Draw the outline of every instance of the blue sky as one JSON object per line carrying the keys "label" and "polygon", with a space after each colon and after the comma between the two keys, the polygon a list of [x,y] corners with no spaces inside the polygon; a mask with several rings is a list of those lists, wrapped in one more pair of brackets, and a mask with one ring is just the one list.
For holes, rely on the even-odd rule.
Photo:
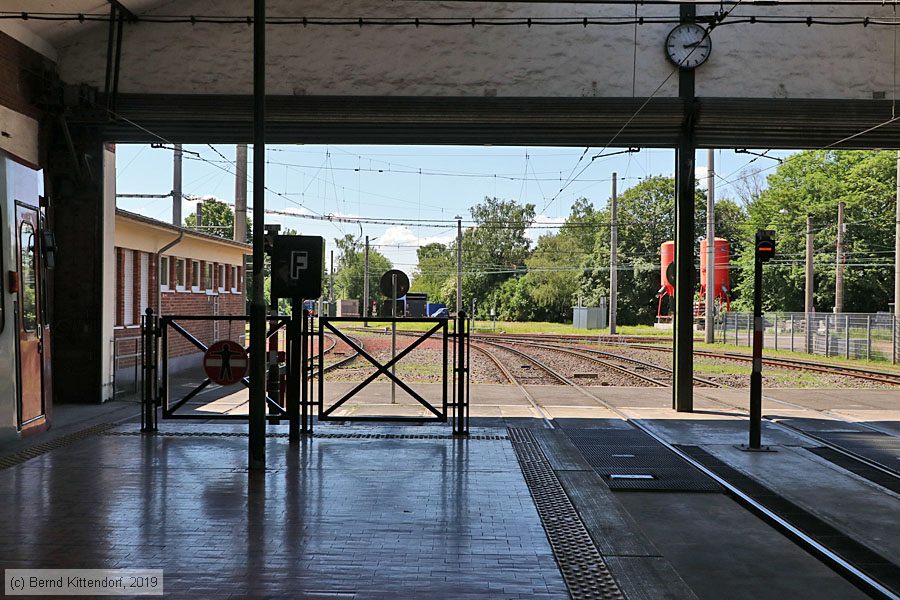
{"label": "blue sky", "polygon": [[[536,204],[539,223],[555,224],[565,219],[575,198],[588,197],[598,208],[606,205],[610,194],[612,173],[617,172],[619,193],[650,175],[673,175],[674,151],[647,148],[635,153],[615,154],[623,149],[582,148],[469,146],[269,146],[266,156],[266,209],[314,215],[338,215],[379,219],[452,221],[457,214],[468,219],[470,207],[491,196]],[[415,264],[415,246],[432,241],[449,241],[456,233],[451,222],[433,225],[373,224],[331,223],[292,216],[269,214],[266,223],[279,223],[305,234],[324,236],[330,249],[334,238],[347,233],[370,235],[373,244],[399,268],[412,274]],[[183,166],[183,191],[185,195],[216,198],[234,203],[234,145],[186,145]],[[172,190],[172,151],[147,145],[117,145],[117,193],[164,194]],[[762,170],[762,177],[774,171],[775,161],[729,150],[716,151],[717,197],[736,197],[734,180],[742,173]],[[171,220],[171,199],[118,199],[118,207],[165,221]],[[698,177],[705,188],[706,150],[697,152]],[[183,215],[195,210],[196,201],[184,200]],[[252,147],[248,194],[252,206]],[[768,156],[785,157],[789,152],[770,152]],[[530,233],[534,240],[543,230],[534,228]]]}

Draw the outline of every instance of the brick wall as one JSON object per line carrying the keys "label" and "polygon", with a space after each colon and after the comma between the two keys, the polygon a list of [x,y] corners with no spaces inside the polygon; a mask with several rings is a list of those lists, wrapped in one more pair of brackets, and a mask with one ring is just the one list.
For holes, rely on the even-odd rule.
{"label": "brick wall", "polygon": [[[191,290],[192,260],[186,258],[186,283],[184,292],[176,290],[175,271],[175,259],[180,257],[169,256],[169,290],[159,293],[157,270],[158,264],[158,254],[145,254],[149,261],[148,278],[149,284],[148,304],[157,314],[170,315],[186,315],[219,316],[245,315],[246,309],[242,281],[242,267],[238,268],[238,293],[232,292],[232,265],[226,265],[224,292],[219,291],[219,263],[213,263],[212,293],[207,292],[203,275],[205,271],[205,261],[199,261],[201,291]],[[133,369],[138,359],[126,356],[139,352],[139,342],[133,338],[140,335],[141,293],[140,256],[145,253],[116,247],[115,251],[116,271],[116,327],[114,331],[119,359],[116,363],[116,369]],[[178,323],[206,346],[220,339],[230,339],[243,344],[246,321],[193,321],[185,320]],[[168,328],[168,353],[170,359],[196,354],[200,350],[180,334]],[[126,252],[133,252],[133,279],[132,302],[133,325],[124,325],[125,311],[125,256]],[[161,296],[162,312],[157,308]]]}

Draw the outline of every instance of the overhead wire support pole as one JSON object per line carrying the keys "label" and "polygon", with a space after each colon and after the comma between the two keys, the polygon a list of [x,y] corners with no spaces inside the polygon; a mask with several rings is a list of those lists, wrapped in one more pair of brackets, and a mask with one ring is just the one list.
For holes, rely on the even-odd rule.
{"label": "overhead wire support pole", "polygon": [[[675,313],[673,321],[674,355],[673,408],[679,412],[693,412],[693,299],[695,180],[695,160],[696,144],[694,126],[696,107],[694,70],[681,68],[679,72],[679,95],[685,102],[685,110],[676,155],[675,260]],[[696,7],[690,4],[682,4],[680,10],[681,21],[685,23],[693,22],[696,15]]]}
{"label": "overhead wire support pole", "polygon": [[369,286],[369,254],[370,240],[369,236],[365,236],[364,276],[363,295],[364,293],[362,312],[362,316],[364,320],[364,326],[368,326],[369,304],[369,297],[370,293]]}
{"label": "overhead wire support pole", "polygon": [[462,222],[460,217],[457,217],[457,257],[457,279],[456,302],[456,312],[458,316],[461,313],[462,309],[462,230]]}
{"label": "overhead wire support pole", "polygon": [[183,153],[181,144],[175,144],[173,151],[173,180],[172,203],[172,224],[179,227],[182,225],[182,199],[183,195],[182,186],[182,167]]}
{"label": "overhead wire support pole", "polygon": [[250,376],[248,466],[250,470],[264,470],[266,461],[265,451],[266,419],[266,308],[264,296],[264,270],[265,252],[264,248],[265,194],[265,74],[265,0],[254,0],[253,45],[253,190],[253,213],[254,223],[252,256],[253,262],[252,297],[250,308]]}
{"label": "overhead wire support pole", "polygon": [[834,313],[843,313],[844,287],[844,209],[845,207],[844,202],[839,202],[838,207],[836,248],[835,281],[835,296]]}
{"label": "overhead wire support pole", "polygon": [[711,148],[708,150],[707,165],[707,212],[706,235],[706,274],[704,303],[705,307],[705,343],[715,343],[715,303],[716,291],[715,287],[716,275],[715,208],[715,150]]}
{"label": "overhead wire support pole", "polygon": [[609,335],[616,335],[617,319],[617,274],[618,266],[617,255],[618,233],[617,210],[617,175],[614,171],[612,175],[612,191],[610,205],[611,218],[610,237],[610,279],[609,302]]}
{"label": "overhead wire support pole", "polygon": [[234,219],[233,240],[240,242],[246,242],[247,192],[247,144],[238,144],[236,148],[235,171],[235,198]]}
{"label": "overhead wire support pole", "polygon": [[[896,202],[895,245],[895,261],[894,284],[894,331],[900,322],[900,151],[897,152],[897,166],[896,171],[897,175],[895,204]],[[893,343],[892,362],[896,363],[897,359],[897,341],[895,332]]]}

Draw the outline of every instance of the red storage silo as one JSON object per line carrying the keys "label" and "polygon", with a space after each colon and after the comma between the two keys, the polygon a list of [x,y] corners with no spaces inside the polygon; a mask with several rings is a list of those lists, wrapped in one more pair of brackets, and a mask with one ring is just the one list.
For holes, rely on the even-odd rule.
{"label": "red storage silo", "polygon": [[667,270],[670,264],[674,263],[675,257],[675,245],[674,241],[666,241],[660,246],[661,259],[660,266],[661,288],[660,293],[664,290],[666,295],[674,296],[674,285],[670,283],[667,277]]}
{"label": "red storage silo", "polygon": [[667,273],[672,267],[675,257],[675,246],[674,241],[666,241],[661,245],[660,250],[661,259],[660,262],[660,280],[661,286],[657,294],[659,299],[658,304],[657,319],[661,321],[670,318],[662,314],[663,299],[667,296],[674,297],[674,286],[669,280]]}
{"label": "red storage silo", "polygon": [[[728,302],[730,294],[730,243],[725,239],[716,237],[714,248],[714,296],[716,300]],[[705,298],[707,275],[707,240],[703,239],[700,243],[700,297]]]}

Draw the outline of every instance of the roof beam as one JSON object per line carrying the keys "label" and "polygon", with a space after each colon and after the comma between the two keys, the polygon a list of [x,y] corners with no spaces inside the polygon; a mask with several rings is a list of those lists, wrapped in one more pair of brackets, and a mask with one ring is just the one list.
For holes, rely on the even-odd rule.
{"label": "roof beam", "polygon": [[138,16],[129,9],[123,5],[121,1],[117,0],[107,0],[110,6],[114,7],[118,11],[130,22],[135,22],[139,20]]}

